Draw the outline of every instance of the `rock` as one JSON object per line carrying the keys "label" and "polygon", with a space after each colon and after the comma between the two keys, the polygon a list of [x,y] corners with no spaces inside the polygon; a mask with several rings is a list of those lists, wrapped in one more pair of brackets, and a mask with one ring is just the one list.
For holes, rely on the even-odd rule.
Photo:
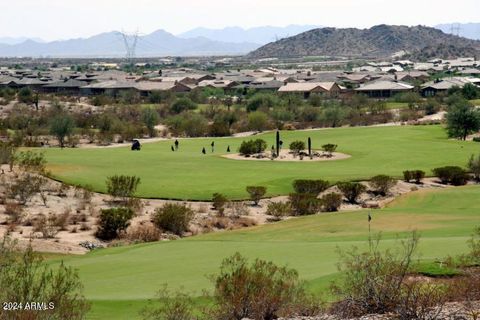
{"label": "rock", "polygon": [[91,241],[84,241],[79,243],[80,246],[85,248],[91,251],[92,250],[101,248],[105,248],[104,247],[102,244],[90,242]]}

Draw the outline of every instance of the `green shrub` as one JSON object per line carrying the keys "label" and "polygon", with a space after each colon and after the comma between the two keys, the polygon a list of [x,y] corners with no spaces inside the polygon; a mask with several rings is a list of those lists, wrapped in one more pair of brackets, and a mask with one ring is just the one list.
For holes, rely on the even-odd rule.
{"label": "green shrub", "polygon": [[457,186],[464,185],[468,182],[469,178],[468,174],[463,168],[456,166],[447,166],[436,168],[432,170],[435,176],[439,178],[443,184],[451,184]]}
{"label": "green shrub", "polygon": [[372,177],[369,183],[373,190],[378,193],[384,196],[387,195],[390,190],[396,183],[395,179],[387,175],[378,175],[373,177]]}
{"label": "green shrub", "polygon": [[425,172],[421,170],[407,170],[403,172],[404,180],[405,182],[409,182],[413,179],[417,184],[421,183],[421,181],[425,176]]}
{"label": "green shrub", "polygon": [[265,151],[267,147],[267,142],[262,139],[255,139],[257,140],[253,140],[243,141],[239,149],[239,153],[242,155],[250,155],[264,152]]}
{"label": "green shrub", "polygon": [[140,178],[135,176],[115,175],[113,176],[107,177],[106,186],[107,184],[107,193],[111,195],[112,197],[121,199],[125,202],[131,197],[135,194],[137,188],[140,182]]}
{"label": "green shrub", "polygon": [[322,150],[328,153],[329,154],[331,154],[336,151],[337,147],[337,145],[335,144],[324,144],[326,145],[322,145]]}
{"label": "green shrub", "polygon": [[180,236],[188,230],[189,224],[194,217],[194,213],[191,208],[181,204],[170,203],[166,203],[162,207],[155,209],[153,220],[155,225],[159,228],[164,230],[169,231]]}
{"label": "green shrub", "polygon": [[172,104],[171,108],[172,112],[178,114],[184,111],[193,110],[197,108],[197,104],[188,98],[184,97],[177,100]]}
{"label": "green shrub", "polygon": [[271,262],[257,259],[251,264],[238,253],[222,262],[219,274],[211,278],[215,284],[214,295],[214,307],[211,319],[276,319],[280,317],[287,317],[299,314],[310,316],[320,311],[320,307],[304,309],[308,300],[313,301],[305,291],[304,283],[300,281],[296,270],[278,266]]}
{"label": "green shrub", "polygon": [[267,207],[266,214],[274,217],[279,218],[291,215],[292,213],[292,208],[290,203],[288,202],[270,202]]}
{"label": "green shrub", "polygon": [[339,211],[337,209],[341,206],[342,202],[342,195],[338,193],[329,193],[324,195],[320,198],[320,202],[324,211],[329,212]]}
{"label": "green shrub", "polygon": [[320,211],[321,203],[316,194],[308,193],[292,193],[289,195],[289,199],[292,210],[293,215],[308,215],[315,214]]}
{"label": "green shrub", "polygon": [[473,136],[472,141],[476,142],[480,142],[480,137],[474,137]]}
{"label": "green shrub", "polygon": [[296,154],[300,153],[301,151],[305,150],[306,146],[304,141],[296,140],[298,141],[292,141],[294,142],[290,143],[290,147],[289,145],[290,150]]}
{"label": "green shrub", "polygon": [[228,198],[224,195],[220,193],[214,193],[212,197],[213,207],[216,211],[217,210],[219,215],[222,216],[224,215],[225,206],[228,202]]}
{"label": "green shrub", "polygon": [[354,182],[341,182],[337,184],[337,186],[350,203],[357,203],[357,200],[360,195],[366,191],[366,186],[360,183]]}
{"label": "green shrub", "polygon": [[473,175],[475,180],[478,181],[480,181],[480,155],[479,155],[476,157],[472,154],[467,165],[468,168]]}
{"label": "green shrub", "polygon": [[257,206],[260,200],[266,193],[266,187],[260,186],[247,186],[246,189],[250,196],[250,198],[254,203]]}
{"label": "green shrub", "polygon": [[125,231],[128,227],[130,223],[130,220],[134,215],[133,211],[129,208],[113,208],[109,209],[102,209],[100,215],[98,223],[98,229],[96,233],[97,237],[104,240],[111,240],[117,238],[120,232]]}
{"label": "green shrub", "polygon": [[322,192],[329,188],[330,185],[328,181],[322,180],[311,180],[302,179],[298,180],[293,181],[293,187],[296,193],[308,193],[312,194],[317,195]]}

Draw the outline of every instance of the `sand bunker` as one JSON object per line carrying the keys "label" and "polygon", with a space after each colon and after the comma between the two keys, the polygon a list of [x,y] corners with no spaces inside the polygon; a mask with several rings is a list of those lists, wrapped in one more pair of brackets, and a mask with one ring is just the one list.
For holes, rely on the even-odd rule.
{"label": "sand bunker", "polygon": [[330,155],[324,152],[318,151],[314,151],[311,159],[308,155],[295,155],[287,149],[285,149],[280,151],[280,156],[272,160],[271,153],[266,151],[265,153],[252,155],[248,157],[235,153],[222,155],[222,157],[235,160],[243,160],[266,161],[301,161],[305,162],[320,161],[330,161],[346,159],[351,157],[350,155],[338,152],[334,152]]}

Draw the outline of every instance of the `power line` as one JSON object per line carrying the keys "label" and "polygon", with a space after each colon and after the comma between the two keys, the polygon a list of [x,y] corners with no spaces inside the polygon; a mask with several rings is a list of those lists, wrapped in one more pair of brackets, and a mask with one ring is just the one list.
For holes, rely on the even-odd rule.
{"label": "power line", "polygon": [[136,55],[136,49],[138,41],[139,36],[139,32],[137,29],[135,32],[131,33],[126,33],[125,31],[119,32],[123,39],[126,52],[126,59],[127,63],[131,64]]}

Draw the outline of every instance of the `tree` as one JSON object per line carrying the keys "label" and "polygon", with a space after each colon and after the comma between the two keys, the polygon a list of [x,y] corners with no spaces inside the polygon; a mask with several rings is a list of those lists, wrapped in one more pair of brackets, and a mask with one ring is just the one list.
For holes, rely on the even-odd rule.
{"label": "tree", "polygon": [[480,116],[479,112],[475,110],[472,106],[467,103],[462,103],[451,106],[447,114],[447,130],[449,137],[461,139],[465,141],[468,135],[478,131],[480,128]]}
{"label": "tree", "polygon": [[247,186],[246,189],[250,196],[250,198],[254,203],[257,206],[260,200],[266,193],[266,187],[260,186]]}
{"label": "tree", "polygon": [[253,96],[248,100],[246,108],[248,112],[252,112],[256,111],[260,108],[265,109],[269,109],[274,107],[278,102],[275,96],[271,94],[262,93],[258,93]]}
{"label": "tree", "polygon": [[306,146],[304,141],[296,140],[298,141],[295,141],[291,142],[289,147],[291,151],[293,151],[295,155],[299,154],[301,151],[305,150]]}
{"label": "tree", "polygon": [[341,107],[337,106],[331,106],[333,107],[328,107],[324,110],[323,115],[324,119],[327,123],[329,126],[334,128],[339,126],[343,120],[345,116],[344,112]]}
{"label": "tree", "polygon": [[357,200],[360,195],[366,191],[366,186],[360,183],[356,182],[341,182],[337,184],[338,189],[340,190],[348,201],[353,204],[357,203]]}
{"label": "tree", "polygon": [[258,131],[262,131],[268,128],[268,115],[263,112],[259,111],[255,111],[248,114],[248,128],[251,130]]}
{"label": "tree", "polygon": [[184,111],[190,110],[194,110],[197,108],[197,104],[195,103],[191,100],[188,98],[184,97],[177,100],[172,104],[171,109],[174,113],[178,114]]}
{"label": "tree", "polygon": [[[1,263],[0,272],[0,301],[23,303],[24,307],[20,310],[11,311],[6,308],[0,308],[0,319],[8,319],[17,320],[28,319],[45,320],[58,319],[79,320],[84,319],[90,307],[83,294],[83,287],[76,272],[72,267],[68,267],[61,263],[58,267],[45,263],[40,255],[34,252],[30,244],[23,251],[18,248],[16,242],[5,236],[0,242],[0,259]],[[39,311],[34,308],[26,309],[24,303],[39,302],[45,303],[45,310]]]}
{"label": "tree", "polygon": [[27,87],[23,87],[25,88],[21,88],[18,93],[18,101],[24,103],[29,104],[33,103],[34,99],[33,93],[31,89]]}
{"label": "tree", "polygon": [[396,185],[396,180],[391,177],[387,175],[379,175],[372,177],[369,183],[372,188],[376,192],[384,196],[389,192],[392,187]]}
{"label": "tree", "polygon": [[110,240],[114,239],[118,237],[119,233],[126,230],[130,224],[129,220],[130,221],[134,214],[132,209],[128,208],[113,208],[109,209],[102,209],[99,218],[98,225],[98,229],[96,233],[97,237],[104,240]]}
{"label": "tree", "polygon": [[173,233],[180,236],[188,230],[189,225],[195,214],[191,208],[187,206],[181,204],[171,203],[166,203],[161,207],[156,209],[153,218],[154,224],[159,228]]}
{"label": "tree", "polygon": [[121,198],[123,202],[127,202],[129,198],[131,198],[135,193],[137,188],[140,183],[140,178],[135,176],[116,175],[107,177],[106,186],[107,184],[107,193],[111,195],[112,197],[117,198]]}
{"label": "tree", "polygon": [[66,114],[59,114],[51,120],[50,129],[50,133],[56,137],[58,141],[61,148],[63,148],[65,144],[65,138],[71,135],[74,129],[75,123],[72,117]]}
{"label": "tree", "polygon": [[224,214],[225,206],[228,202],[228,198],[224,195],[220,193],[214,193],[212,196],[212,198],[213,208],[218,211],[218,215],[221,216],[225,215]]}
{"label": "tree", "polygon": [[156,132],[155,127],[157,124],[159,120],[159,118],[158,114],[154,109],[150,108],[144,108],[142,111],[142,120],[143,122],[146,126],[148,130],[150,137],[152,137],[156,136]]}
{"label": "tree", "polygon": [[476,157],[472,154],[467,165],[467,166],[472,174],[474,175],[474,177],[477,182],[480,181],[480,154]]}

